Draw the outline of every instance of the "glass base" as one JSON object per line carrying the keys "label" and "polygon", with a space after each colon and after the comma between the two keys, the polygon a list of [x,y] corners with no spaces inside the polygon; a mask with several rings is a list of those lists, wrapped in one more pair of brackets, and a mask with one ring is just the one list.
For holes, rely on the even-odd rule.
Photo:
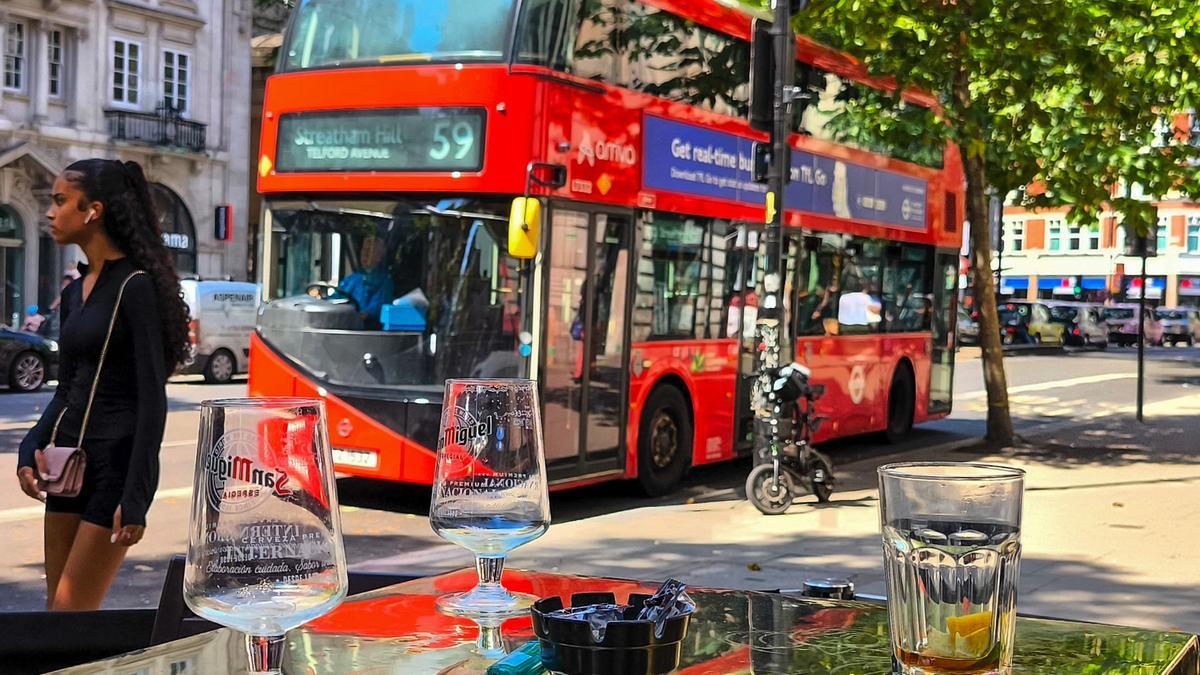
{"label": "glass base", "polygon": [[498,584],[486,584],[477,586],[470,591],[445,595],[438,598],[436,604],[439,610],[449,615],[468,617],[505,617],[526,615],[537,597],[527,594],[510,592]]}

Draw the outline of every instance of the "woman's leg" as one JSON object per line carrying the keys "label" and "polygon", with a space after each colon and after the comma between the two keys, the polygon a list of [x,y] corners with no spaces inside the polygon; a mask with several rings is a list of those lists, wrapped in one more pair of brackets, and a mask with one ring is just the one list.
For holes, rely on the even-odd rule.
{"label": "woman's leg", "polygon": [[44,521],[44,550],[47,591],[47,609],[51,608],[56,594],[60,579],[67,562],[74,541],[81,522],[81,515],[76,513],[65,513],[47,512]]}
{"label": "woman's leg", "polygon": [[111,543],[112,529],[84,521],[79,526],[77,533],[51,605],[50,610],[92,610],[99,609],[126,555],[128,547]]}

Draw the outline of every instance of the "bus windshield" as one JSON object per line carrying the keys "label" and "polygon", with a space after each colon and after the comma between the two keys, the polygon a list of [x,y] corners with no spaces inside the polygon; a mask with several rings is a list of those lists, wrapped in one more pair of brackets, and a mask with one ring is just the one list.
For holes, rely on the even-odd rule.
{"label": "bus windshield", "polygon": [[300,0],[295,10],[296,14],[288,32],[281,69],[287,71],[320,68],[442,61],[501,61],[505,55],[514,0]]}
{"label": "bus windshield", "polygon": [[279,350],[330,384],[358,387],[432,385],[452,377],[519,376],[518,336],[521,329],[516,262],[507,256],[507,201],[464,198],[435,200],[284,203],[273,205],[271,302],[262,312],[259,331]]}

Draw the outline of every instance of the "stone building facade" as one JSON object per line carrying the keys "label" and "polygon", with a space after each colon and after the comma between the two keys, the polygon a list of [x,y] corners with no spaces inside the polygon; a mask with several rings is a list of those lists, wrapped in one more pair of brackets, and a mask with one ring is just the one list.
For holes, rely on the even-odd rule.
{"label": "stone building facade", "polygon": [[[3,0],[0,4],[0,43],[3,53],[0,94],[0,323],[19,323],[30,304],[45,309],[56,299],[64,272],[81,258],[79,250],[63,250],[52,242],[44,217],[54,177],[73,160],[96,157],[138,161],[148,174],[167,246],[173,251],[181,274],[242,279],[248,274],[247,228],[250,152],[250,31],[253,0]],[[232,237],[218,241],[213,228],[218,206],[232,208]]]}

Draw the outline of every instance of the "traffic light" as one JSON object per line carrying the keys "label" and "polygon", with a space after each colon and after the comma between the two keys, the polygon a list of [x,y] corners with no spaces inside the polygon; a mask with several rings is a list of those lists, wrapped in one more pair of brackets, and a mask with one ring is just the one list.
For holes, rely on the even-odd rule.
{"label": "traffic light", "polygon": [[771,132],[774,119],[774,72],[773,37],[770,32],[771,23],[757,18],[753,23],[753,28],[750,75],[750,112],[749,119],[752,129],[763,132]]}
{"label": "traffic light", "polygon": [[214,214],[214,240],[219,241],[228,241],[232,240],[233,225],[233,214],[232,205],[228,204],[216,206]]}

